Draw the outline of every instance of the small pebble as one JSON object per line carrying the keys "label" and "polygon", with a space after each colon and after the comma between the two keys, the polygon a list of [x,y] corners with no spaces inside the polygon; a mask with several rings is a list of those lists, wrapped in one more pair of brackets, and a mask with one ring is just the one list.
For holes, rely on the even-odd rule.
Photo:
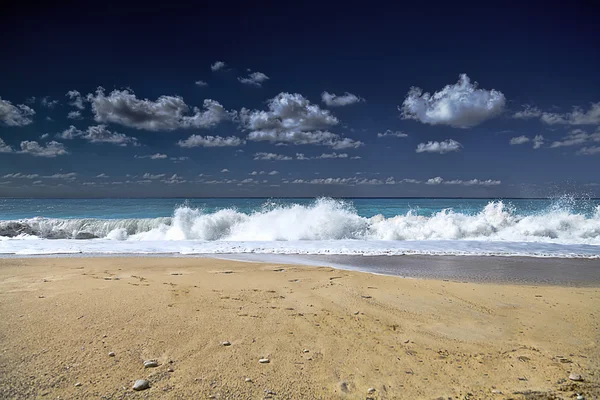
{"label": "small pebble", "polygon": [[376,392],[376,389],[374,388],[369,388],[367,392],[369,393],[367,394],[372,394]]}
{"label": "small pebble", "polygon": [[174,372],[173,368],[168,368],[167,372]]}
{"label": "small pebble", "polygon": [[133,390],[138,391],[144,390],[150,388],[150,384],[147,380],[139,379],[141,380],[136,380],[135,384],[133,386]]}
{"label": "small pebble", "polygon": [[576,399],[579,400],[585,400],[585,399],[582,395],[578,394],[577,395]]}
{"label": "small pebble", "polygon": [[580,374],[576,374],[572,373],[569,375],[569,379],[573,381],[582,381],[584,380],[582,376]]}
{"label": "small pebble", "polygon": [[245,378],[245,382],[251,383],[252,382],[253,382],[251,378]]}
{"label": "small pebble", "polygon": [[229,341],[225,341],[221,343],[223,347],[224,346],[231,346],[231,343]]}
{"label": "small pebble", "polygon": [[356,311],[355,310],[354,315],[357,315],[361,312],[357,311]]}
{"label": "small pebble", "polygon": [[270,361],[269,359],[265,358],[261,358],[260,360],[259,358],[259,363],[269,363]]}
{"label": "small pebble", "polygon": [[144,361],[144,368],[151,368],[158,367],[158,362],[154,360],[147,360],[149,361]]}
{"label": "small pebble", "polygon": [[77,387],[81,387],[82,385],[82,383],[78,382],[73,386]]}
{"label": "small pebble", "polygon": [[115,353],[113,352],[109,352],[108,355],[110,357],[115,357]]}
{"label": "small pebble", "polygon": [[303,352],[304,353],[309,353],[309,350],[308,349],[304,349]]}
{"label": "small pebble", "polygon": [[492,394],[503,394],[503,392],[499,390],[492,390]]}

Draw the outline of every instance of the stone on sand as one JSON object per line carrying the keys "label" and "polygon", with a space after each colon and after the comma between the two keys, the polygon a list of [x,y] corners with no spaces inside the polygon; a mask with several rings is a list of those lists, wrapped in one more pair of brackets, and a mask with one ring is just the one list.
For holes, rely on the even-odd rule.
{"label": "stone on sand", "polygon": [[227,341],[225,341],[220,344],[223,346],[231,346],[231,342]]}
{"label": "stone on sand", "polygon": [[78,382],[73,386],[77,387],[81,387],[82,385],[82,383]]}
{"label": "stone on sand", "polygon": [[367,391],[368,394],[372,394],[376,392],[376,389],[374,388],[369,388]]}
{"label": "stone on sand", "polygon": [[582,376],[583,375],[572,373],[569,375],[569,379],[573,381],[582,381],[584,380]]}
{"label": "stone on sand", "polygon": [[144,361],[144,368],[151,368],[158,367],[158,362],[154,360],[147,360],[149,361]]}
{"label": "stone on sand", "polygon": [[259,358],[259,363],[270,363],[270,360],[266,358],[261,358],[260,360]]}
{"label": "stone on sand", "polygon": [[150,384],[149,381],[142,379],[138,380],[137,379],[133,386],[133,390],[138,391],[144,390],[150,388]]}
{"label": "stone on sand", "polygon": [[115,353],[113,352],[109,352],[108,355],[110,357],[115,357]]}

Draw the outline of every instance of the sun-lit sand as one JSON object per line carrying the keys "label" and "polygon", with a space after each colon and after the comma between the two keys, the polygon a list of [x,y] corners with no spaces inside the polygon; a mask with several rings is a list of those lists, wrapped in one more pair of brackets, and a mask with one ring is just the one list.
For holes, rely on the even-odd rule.
{"label": "sun-lit sand", "polygon": [[[600,396],[600,288],[501,285],[408,279],[314,267],[245,263],[204,258],[39,258],[33,259],[0,259],[0,399],[25,398],[72,399],[76,398],[257,399],[401,399],[574,398],[577,392],[590,399]],[[131,389],[137,379],[147,379],[152,387],[138,393]],[[146,360],[156,360],[159,367],[143,369]],[[570,373],[582,375],[583,383],[569,380]]]}

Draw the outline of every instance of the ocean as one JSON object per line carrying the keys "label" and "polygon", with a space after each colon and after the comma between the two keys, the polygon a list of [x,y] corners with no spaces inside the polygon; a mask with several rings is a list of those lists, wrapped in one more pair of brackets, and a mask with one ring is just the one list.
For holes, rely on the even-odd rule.
{"label": "ocean", "polygon": [[430,198],[330,199],[258,199],[254,198],[186,199],[0,199],[0,254],[11,255],[84,254],[171,254],[178,255],[229,254],[362,255],[370,256],[415,254],[438,255],[483,255],[576,258],[600,258],[600,199],[579,199],[566,196],[555,199],[458,199]]}

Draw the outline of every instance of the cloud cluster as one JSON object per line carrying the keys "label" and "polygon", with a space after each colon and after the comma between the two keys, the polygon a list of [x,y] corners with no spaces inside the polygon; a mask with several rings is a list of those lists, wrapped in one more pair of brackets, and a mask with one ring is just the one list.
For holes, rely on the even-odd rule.
{"label": "cloud cluster", "polygon": [[55,141],[48,142],[45,146],[40,144],[36,141],[22,141],[20,145],[21,149],[19,153],[32,155],[33,156],[40,157],[53,158],[58,156],[63,155],[69,154],[63,144]]}
{"label": "cloud cluster", "polygon": [[23,104],[13,105],[10,101],[4,100],[0,97],[0,122],[8,126],[20,127],[28,125],[33,122],[32,116],[35,115],[35,111],[31,108]]}
{"label": "cloud cluster", "polygon": [[490,180],[492,179],[484,180],[475,179],[469,180],[446,180],[439,176],[437,177],[428,179],[424,184],[431,185],[438,185],[442,184],[447,185],[477,186],[496,186],[501,184],[501,181],[497,180]]}
{"label": "cloud cluster", "polygon": [[69,140],[80,138],[88,141],[92,143],[105,143],[118,145],[123,147],[128,145],[139,146],[139,142],[135,137],[131,137],[124,134],[115,132],[108,130],[106,125],[102,124],[94,126],[90,126],[84,131],[78,129],[72,125],[62,132],[56,135],[58,139]]}
{"label": "cloud cluster", "polygon": [[419,143],[415,152],[420,153],[426,152],[444,154],[446,153],[460,151],[462,145],[458,142],[452,139],[449,139],[441,142],[435,141],[430,141],[426,143]]}
{"label": "cloud cluster", "polygon": [[200,80],[199,80],[195,82],[195,86],[196,85],[200,87],[204,87],[208,86],[208,83],[204,81]]}
{"label": "cloud cluster", "polygon": [[332,107],[336,107],[345,106],[365,101],[365,100],[354,94],[347,92],[344,93],[344,95],[338,95],[324,91],[321,95],[322,100],[327,106]]}
{"label": "cloud cluster", "polygon": [[319,145],[331,147],[335,149],[356,148],[363,145],[363,143],[330,132],[324,129],[338,124],[339,120],[327,110],[322,109],[317,105],[313,104],[301,95],[296,93],[292,94],[283,92],[268,101],[268,111],[242,109],[239,114],[240,123],[243,129],[249,131],[248,140],[257,141],[267,141],[273,143],[287,145]]}
{"label": "cloud cluster", "polygon": [[600,142],[600,129],[595,132],[591,134],[589,134],[581,129],[577,129],[572,131],[566,136],[561,139],[563,140],[553,142],[550,147],[552,148],[572,146],[583,145],[587,143],[594,142]]}
{"label": "cloud cluster", "polygon": [[102,123],[114,123],[133,128],[154,131],[164,130],[169,131],[184,128],[211,128],[223,120],[232,119],[236,113],[228,111],[218,102],[210,99],[204,100],[203,110],[196,107],[190,109],[181,96],[161,96],[155,101],[144,99],[138,99],[134,93],[128,90],[113,90],[109,95],[105,95],[104,89],[100,86],[94,94],[88,94],[87,99],[92,105],[92,110],[96,121]]}
{"label": "cloud cluster", "polygon": [[154,160],[165,159],[169,157],[165,154],[159,153],[154,153],[156,154],[148,155],[142,155],[144,156],[135,155],[134,158],[139,159],[149,159]]}
{"label": "cloud cluster", "polygon": [[211,70],[214,72],[225,68],[226,67],[226,63],[222,61],[217,61],[211,65]]}
{"label": "cloud cluster", "polygon": [[293,159],[294,158],[288,156],[272,153],[260,152],[254,154],[254,160],[278,161],[288,161]]}
{"label": "cloud cluster", "polygon": [[401,131],[395,131],[387,130],[383,133],[378,133],[377,136],[378,138],[389,137],[403,138],[408,137],[408,134],[405,133]]}
{"label": "cloud cluster", "polygon": [[249,174],[250,175],[254,176],[261,175],[268,175],[273,176],[279,174],[279,171],[275,170],[273,170],[269,172],[263,171],[254,171]]}
{"label": "cloud cluster", "polygon": [[78,120],[82,119],[82,116],[80,111],[72,111],[68,113],[67,118],[70,119]]}
{"label": "cloud cluster", "polygon": [[513,116],[513,118],[521,119],[540,118],[541,121],[549,125],[555,125],[559,124],[576,126],[581,125],[600,125],[600,102],[592,103],[587,110],[581,107],[574,107],[572,112],[564,113],[558,113],[543,111],[536,107],[528,105],[523,105],[523,110],[516,112]]}
{"label": "cloud cluster", "polygon": [[532,139],[524,135],[521,136],[510,138],[509,144],[512,145],[519,145],[527,143],[531,141],[533,144],[533,149],[537,149],[541,148],[544,143],[545,139],[544,139],[543,135],[537,135]]}
{"label": "cloud cluster", "polygon": [[263,82],[264,82],[269,79],[270,79],[268,76],[263,73],[259,72],[254,72],[247,75],[249,76],[244,78],[242,77],[238,77],[238,80],[242,83],[248,85],[257,87],[261,87]]}
{"label": "cloud cluster", "polygon": [[45,96],[40,102],[41,105],[46,108],[52,109],[58,105],[60,101],[56,100],[52,100],[48,97],[50,96]]}
{"label": "cloud cluster", "polygon": [[526,143],[530,141],[530,139],[526,136],[523,135],[521,136],[511,138],[509,144],[512,145],[518,145]]}
{"label": "cloud cluster", "polygon": [[76,90],[72,90],[68,92],[67,92],[66,96],[71,100],[68,104],[81,110],[83,110],[85,107],[83,103],[84,100],[80,93]]}
{"label": "cloud cluster", "polygon": [[177,145],[181,147],[191,148],[196,147],[235,147],[244,145],[247,142],[237,137],[231,136],[227,137],[215,136],[210,136],[192,135],[185,140],[181,140],[177,142]]}
{"label": "cloud cluster", "polygon": [[411,88],[400,109],[404,119],[413,119],[430,125],[447,125],[460,128],[467,128],[475,126],[498,115],[503,111],[506,101],[504,94],[496,90],[477,89],[477,83],[471,83],[470,78],[465,74],[461,74],[457,83],[453,85],[448,85],[441,90],[432,94],[423,92],[421,88],[415,87]]}

